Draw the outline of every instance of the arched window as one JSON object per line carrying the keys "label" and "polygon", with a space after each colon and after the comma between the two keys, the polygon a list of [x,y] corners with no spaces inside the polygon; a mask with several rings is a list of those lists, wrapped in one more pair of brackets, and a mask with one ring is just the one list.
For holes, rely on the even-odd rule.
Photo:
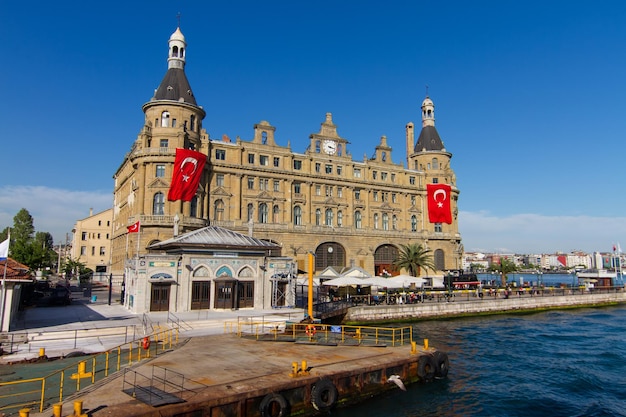
{"label": "arched window", "polygon": [[325,222],[326,226],[333,226],[333,213],[332,209],[326,209],[325,214]]}
{"label": "arched window", "polygon": [[355,211],[354,218],[354,227],[357,229],[361,229],[362,227],[362,216],[360,211]]}
{"label": "arched window", "polygon": [[280,221],[279,216],[280,210],[278,205],[274,205],[273,207],[272,214],[272,222],[275,223],[279,223]]}
{"label": "arched window", "polygon": [[233,275],[231,269],[226,266],[223,266],[219,268],[216,273],[216,277],[232,277]]}
{"label": "arched window", "polygon": [[342,151],[343,149],[342,144],[338,144],[337,147],[337,154],[338,156],[342,156]]}
{"label": "arched window", "polygon": [[169,122],[170,116],[169,112],[165,111],[161,113],[161,127],[167,127],[169,126]]}
{"label": "arched window", "polygon": [[259,223],[268,223],[268,208],[266,203],[260,203],[259,206],[259,214],[258,219]]}
{"label": "arched window", "polygon": [[262,132],[262,144],[267,144],[267,132]]}
{"label": "arched window", "polygon": [[225,220],[224,217],[224,202],[220,199],[215,201],[214,206],[214,220],[218,221],[222,221]]}
{"label": "arched window", "polygon": [[393,230],[397,230],[397,224],[398,220],[397,215],[393,215],[392,218],[392,228]]}
{"label": "arched window", "polygon": [[302,225],[302,210],[300,206],[295,206],[293,212],[294,225]]}
{"label": "arched window", "polygon": [[321,209],[317,208],[315,214],[315,222],[316,226],[320,226],[321,224]]}
{"label": "arched window", "polygon": [[249,278],[254,277],[254,271],[249,267],[245,267],[238,273],[238,277],[241,278]]}
{"label": "arched window", "polygon": [[164,215],[164,210],[165,200],[164,195],[162,192],[158,192],[154,195],[153,200],[153,215]]}
{"label": "arched window", "polygon": [[412,232],[416,232],[417,230],[417,217],[414,215],[412,215],[411,218],[411,230]]}
{"label": "arched window", "polygon": [[320,141],[318,140],[316,141],[315,142],[315,151],[316,153],[320,153]]}
{"label": "arched window", "polygon": [[206,267],[202,266],[201,266],[193,272],[193,276],[196,277],[208,277],[209,275],[209,271]]}
{"label": "arched window", "polygon": [[378,213],[375,213],[373,217],[374,229],[378,229],[379,227],[379,217]]}
{"label": "arched window", "polygon": [[436,249],[434,252],[433,256],[434,260],[434,265],[437,270],[445,270],[445,255],[443,250],[441,249]]}
{"label": "arched window", "polygon": [[254,210],[252,202],[247,205],[247,216],[248,222],[251,222],[253,218],[253,212]]}
{"label": "arched window", "polygon": [[381,154],[381,158],[384,163],[387,159],[387,155],[386,151],[383,151]]}
{"label": "arched window", "polygon": [[439,169],[439,165],[438,160],[437,158],[433,158],[432,161],[432,169]]}
{"label": "arched window", "polygon": [[342,227],[343,223],[343,215],[342,211],[338,211],[337,214],[337,225],[338,227]]}
{"label": "arched window", "polygon": [[389,231],[389,218],[387,213],[384,213],[382,217],[382,222],[383,230],[387,231],[388,229]]}
{"label": "arched window", "polygon": [[198,196],[194,196],[191,201],[190,204],[190,216],[193,217],[197,217],[198,200]]}
{"label": "arched window", "polygon": [[176,46],[175,45],[172,49],[172,57],[178,57],[178,47]]}

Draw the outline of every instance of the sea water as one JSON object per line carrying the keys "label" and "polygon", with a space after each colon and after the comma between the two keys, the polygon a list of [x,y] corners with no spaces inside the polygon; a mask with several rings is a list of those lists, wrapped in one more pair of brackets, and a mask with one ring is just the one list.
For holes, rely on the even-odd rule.
{"label": "sea water", "polygon": [[577,309],[536,313],[420,322],[414,325],[414,339],[428,338],[430,346],[449,353],[450,369],[447,378],[409,385],[407,392],[394,390],[349,408],[333,410],[332,415],[338,417],[402,416],[407,417],[440,416],[544,416],[548,417],[571,416],[626,416],[626,306]]}

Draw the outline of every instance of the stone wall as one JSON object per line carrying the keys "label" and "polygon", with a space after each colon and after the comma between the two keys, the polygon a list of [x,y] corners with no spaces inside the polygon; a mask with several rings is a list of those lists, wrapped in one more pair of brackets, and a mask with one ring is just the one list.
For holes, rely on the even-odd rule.
{"label": "stone wall", "polygon": [[499,313],[510,311],[529,311],[541,309],[610,304],[615,303],[626,303],[626,291],[616,293],[553,296],[503,299],[485,299],[473,301],[432,302],[413,304],[397,305],[361,306],[350,308],[344,320],[346,322],[364,322],[369,321],[380,322],[400,320],[414,320],[418,319],[464,315]]}

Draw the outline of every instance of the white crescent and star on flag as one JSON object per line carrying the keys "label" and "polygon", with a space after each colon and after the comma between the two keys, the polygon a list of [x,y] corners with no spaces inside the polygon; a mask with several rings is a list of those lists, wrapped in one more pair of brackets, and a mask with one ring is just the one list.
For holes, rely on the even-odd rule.
{"label": "white crescent and star on flag", "polygon": [[[447,195],[446,191],[442,189],[437,189],[433,194],[433,200],[437,202],[438,209],[443,207],[443,202],[447,199]],[[442,193],[443,197],[440,201],[438,198],[438,195]]]}
{"label": "white crescent and star on flag", "polygon": [[[182,162],[180,166],[180,169],[182,173],[182,180],[183,182],[187,182],[197,169],[198,161],[196,158],[192,157],[186,157]],[[193,171],[187,175],[182,171],[187,163],[189,163],[193,165]]]}
{"label": "white crescent and star on flag", "polygon": [[138,231],[137,230],[139,226],[136,222],[135,224],[134,224],[129,227],[129,231],[132,232]]}

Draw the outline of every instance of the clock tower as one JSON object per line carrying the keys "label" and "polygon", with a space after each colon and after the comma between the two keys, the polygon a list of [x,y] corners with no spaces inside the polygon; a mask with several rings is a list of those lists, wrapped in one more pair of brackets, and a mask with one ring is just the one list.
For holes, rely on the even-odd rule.
{"label": "clock tower", "polygon": [[310,135],[310,153],[319,154],[323,156],[340,157],[348,157],[349,155],[347,148],[348,141],[338,135],[336,125],[332,122],[332,113],[326,113],[326,120],[321,125],[320,133]]}

